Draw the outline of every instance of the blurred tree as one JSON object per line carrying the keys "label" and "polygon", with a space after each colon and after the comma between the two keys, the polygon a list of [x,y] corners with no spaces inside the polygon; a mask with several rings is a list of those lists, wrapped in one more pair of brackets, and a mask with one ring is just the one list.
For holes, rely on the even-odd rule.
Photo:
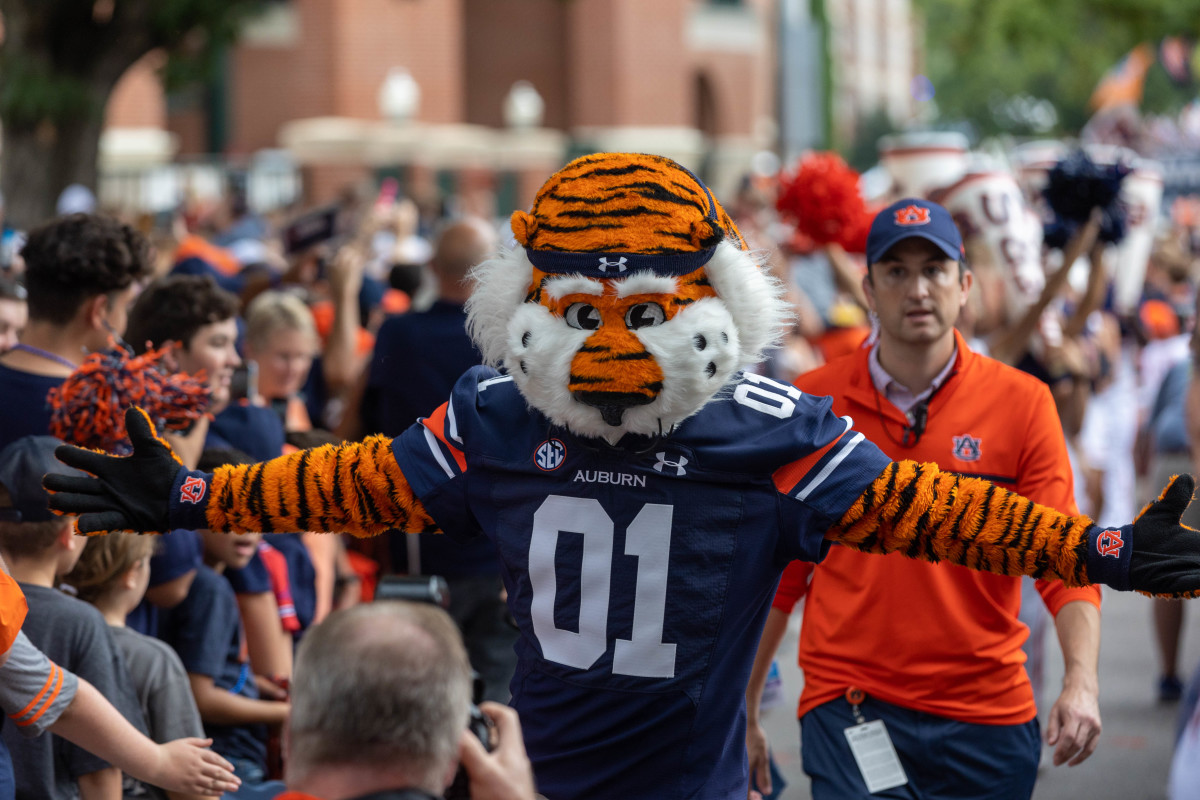
{"label": "blurred tree", "polygon": [[1200,0],[987,0],[915,0],[925,19],[927,72],[936,90],[936,99],[942,118],[968,120],[983,134],[1003,132],[1022,134],[1033,132],[1000,111],[1011,98],[1023,96],[1051,101],[1058,113],[1058,126],[1061,131],[1077,132],[1090,117],[1089,97],[1103,75],[1140,42],[1157,43],[1163,36],[1200,34]]}
{"label": "blurred tree", "polygon": [[99,142],[107,100],[122,74],[145,54],[161,48],[168,56],[165,78],[170,86],[204,75],[212,53],[234,39],[243,18],[263,5],[263,0],[0,0],[0,13],[3,17],[3,42],[0,48],[0,121],[3,125],[3,143],[0,149],[0,187],[5,199],[5,213],[10,225],[23,229],[52,216],[60,190],[74,182],[96,189]]}

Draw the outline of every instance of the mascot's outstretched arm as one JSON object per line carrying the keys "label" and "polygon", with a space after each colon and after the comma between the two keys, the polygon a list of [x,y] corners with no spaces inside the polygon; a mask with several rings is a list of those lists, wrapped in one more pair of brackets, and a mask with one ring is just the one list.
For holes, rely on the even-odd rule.
{"label": "mascot's outstretched arm", "polygon": [[1070,516],[985,481],[942,471],[933,463],[892,462],[826,535],[828,539],[864,552],[901,554],[930,562],[944,561],[973,569],[1005,575],[1060,579],[1070,587],[1102,582],[1113,588],[1169,596],[1195,596],[1200,593],[1200,533],[1181,524],[1180,519],[1192,498],[1194,482],[1190,475],[1177,476],[1131,525],[1109,530],[1095,525],[1087,516]]}
{"label": "mascot's outstretched arm", "polygon": [[46,476],[46,488],[55,493],[50,500],[56,511],[79,515],[79,532],[92,534],[123,530],[159,532],[175,529],[207,529],[232,532],[335,531],[370,537],[391,529],[414,533],[438,530],[414,495],[391,453],[391,440],[381,436],[342,446],[327,445],[253,465],[221,467],[212,475],[186,470],[165,441],[156,436],[152,423],[141,409],[133,408],[126,411],[126,425],[134,452],[124,459],[64,444],[56,451],[60,460],[99,477]]}
{"label": "mascot's outstretched arm", "polygon": [[[1101,582],[1114,588],[1170,596],[1200,595],[1200,533],[1179,523],[1194,491],[1191,476],[1178,476],[1133,524],[1117,529],[1101,529],[1085,516],[1069,516],[980,479],[941,472],[936,465],[893,461],[826,535],[835,542],[863,551],[904,555],[932,562],[944,561],[998,574],[1058,578],[1071,587]],[[54,510],[81,515],[77,527],[85,534],[127,529],[153,533],[178,528],[268,532],[304,530],[341,531],[371,537],[390,529],[421,532],[438,530],[399,470],[385,436],[340,446],[329,445],[249,466],[222,467],[212,476],[187,470],[156,433],[142,410],[130,408],[125,419],[135,452],[123,458],[71,446],[59,447],[59,460],[100,477],[92,478],[51,474],[45,480]]]}

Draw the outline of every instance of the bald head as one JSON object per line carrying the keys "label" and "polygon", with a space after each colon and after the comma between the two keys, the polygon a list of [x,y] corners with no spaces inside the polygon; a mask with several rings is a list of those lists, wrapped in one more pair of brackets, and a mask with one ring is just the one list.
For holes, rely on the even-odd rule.
{"label": "bald head", "polygon": [[466,281],[467,274],[471,268],[486,259],[496,247],[496,235],[491,225],[479,218],[469,217],[455,222],[443,229],[436,242],[434,255],[429,265],[439,284],[439,296],[443,299],[454,302],[464,302],[470,294],[470,288]]}
{"label": "bald head", "polygon": [[304,789],[334,768],[347,767],[379,773],[404,774],[414,785],[439,794],[452,776],[460,736],[466,725],[471,691],[471,670],[460,634],[449,614],[431,605],[387,601],[360,605],[332,614],[307,634],[299,649],[292,684],[292,705],[288,728],[290,754],[288,765],[288,787]]}

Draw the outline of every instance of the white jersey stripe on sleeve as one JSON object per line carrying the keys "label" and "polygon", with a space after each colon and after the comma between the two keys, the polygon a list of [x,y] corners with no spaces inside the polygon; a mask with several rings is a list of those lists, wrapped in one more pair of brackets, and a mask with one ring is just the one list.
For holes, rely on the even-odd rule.
{"label": "white jersey stripe on sleeve", "polygon": [[802,501],[806,500],[822,483],[830,477],[841,463],[864,438],[862,433],[858,432],[846,442],[826,465],[812,480],[807,482],[800,491],[795,494],[796,498]]}
{"label": "white jersey stripe on sleeve", "polygon": [[451,438],[461,444],[464,442],[458,432],[456,419],[454,410],[453,399],[447,402],[447,419],[449,427],[449,433]]}
{"label": "white jersey stripe on sleeve", "polygon": [[446,459],[441,449],[440,443],[437,438],[429,428],[423,426],[425,438],[436,461],[449,478],[453,478],[457,475],[452,469]]}

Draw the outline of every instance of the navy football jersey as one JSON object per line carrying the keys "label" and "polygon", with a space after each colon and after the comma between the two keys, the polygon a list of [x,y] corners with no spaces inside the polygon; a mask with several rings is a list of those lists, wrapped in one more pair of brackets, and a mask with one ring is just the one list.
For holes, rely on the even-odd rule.
{"label": "navy football jersey", "polygon": [[830,410],[830,400],[808,396],[793,387],[748,374],[669,434],[658,438],[627,436],[616,445],[572,435],[529,408],[510,378],[479,366],[459,380],[448,403],[393,441],[398,464],[429,513],[446,531],[484,533],[497,544],[511,611],[520,626],[519,665],[511,687],[540,791],[550,798],[744,798],[746,787],[744,690],[763,624],[782,570],[792,559],[821,560],[829,544],[822,537],[891,461]]}

